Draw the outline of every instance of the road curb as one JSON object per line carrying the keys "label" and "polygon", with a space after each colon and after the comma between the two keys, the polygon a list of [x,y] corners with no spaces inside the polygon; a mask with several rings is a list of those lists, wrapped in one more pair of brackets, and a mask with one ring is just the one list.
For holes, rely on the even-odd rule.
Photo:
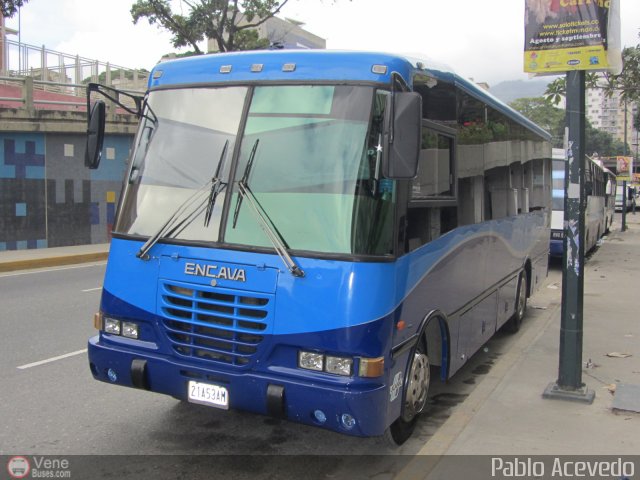
{"label": "road curb", "polygon": [[91,253],[78,254],[39,258],[0,262],[0,273],[21,270],[50,267],[78,264],[99,261],[105,261],[108,256],[108,252],[95,252]]}

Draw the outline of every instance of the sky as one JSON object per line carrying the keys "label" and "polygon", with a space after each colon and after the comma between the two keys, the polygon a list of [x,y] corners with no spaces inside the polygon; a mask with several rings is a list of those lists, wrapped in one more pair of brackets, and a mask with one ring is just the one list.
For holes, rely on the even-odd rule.
{"label": "sky", "polygon": [[[292,18],[305,23],[305,29],[327,40],[327,48],[343,50],[361,50],[419,54],[448,65],[463,76],[494,85],[504,80],[528,79],[528,75],[523,72],[524,0],[290,0],[279,16]],[[170,34],[142,20],[134,26],[129,11],[134,0],[29,0],[18,16],[7,20],[7,26],[20,30],[20,42],[53,50],[130,68],[152,68],[163,54],[175,51],[170,42]],[[621,0],[622,46],[634,46],[640,43],[640,0]],[[172,0],[179,9],[181,0]]]}

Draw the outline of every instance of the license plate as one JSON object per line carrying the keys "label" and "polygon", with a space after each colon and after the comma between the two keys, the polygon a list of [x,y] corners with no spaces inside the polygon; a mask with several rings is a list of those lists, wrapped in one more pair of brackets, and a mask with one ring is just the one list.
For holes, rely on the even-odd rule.
{"label": "license plate", "polygon": [[221,386],[201,383],[193,381],[188,381],[188,401],[194,403],[202,404],[218,408],[225,409],[229,409],[229,394],[227,389]]}

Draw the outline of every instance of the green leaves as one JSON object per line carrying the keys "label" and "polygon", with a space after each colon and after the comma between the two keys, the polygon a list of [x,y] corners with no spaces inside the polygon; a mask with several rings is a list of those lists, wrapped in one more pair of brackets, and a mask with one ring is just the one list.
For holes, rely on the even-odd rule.
{"label": "green leaves", "polygon": [[172,12],[170,0],[137,0],[130,10],[134,24],[145,17],[151,25],[157,25],[173,34],[172,43],[175,48],[191,46],[198,55],[203,53],[197,43],[210,39],[216,42],[218,50],[222,52],[226,51],[243,50],[266,48],[269,44],[268,40],[260,38],[255,28],[278,13],[289,0],[182,0],[182,10],[180,14]]}
{"label": "green leaves", "polygon": [[29,0],[0,0],[0,12],[4,18],[10,18],[17,12],[19,8],[23,6]]}

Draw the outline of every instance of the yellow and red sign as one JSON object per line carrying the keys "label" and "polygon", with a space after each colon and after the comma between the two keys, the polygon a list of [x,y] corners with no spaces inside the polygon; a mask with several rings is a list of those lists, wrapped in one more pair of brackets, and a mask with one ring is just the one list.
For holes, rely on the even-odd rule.
{"label": "yellow and red sign", "polygon": [[590,70],[620,72],[622,67],[621,60],[619,6],[619,0],[525,0],[525,30],[524,71],[536,74],[557,74],[572,70]]}
{"label": "yellow and red sign", "polygon": [[633,168],[633,157],[629,156],[615,156],[616,162],[616,176],[618,181],[631,181],[634,179]]}

